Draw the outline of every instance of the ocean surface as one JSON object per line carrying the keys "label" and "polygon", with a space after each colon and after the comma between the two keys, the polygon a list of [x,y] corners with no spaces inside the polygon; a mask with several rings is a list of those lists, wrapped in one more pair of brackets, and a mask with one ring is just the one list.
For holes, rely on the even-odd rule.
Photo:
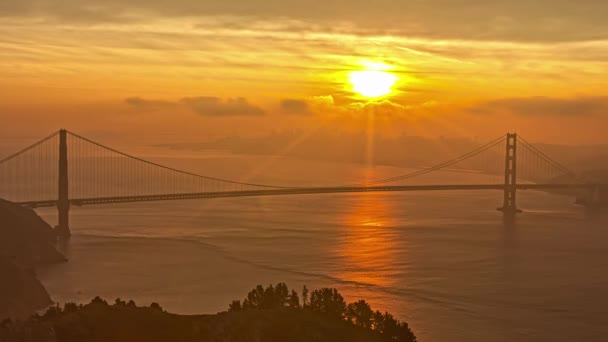
{"label": "ocean surface", "polygon": [[[393,313],[397,318],[407,321],[422,342],[457,341],[603,341],[608,335],[608,221],[607,215],[589,213],[573,204],[573,198],[534,191],[519,191],[519,205],[525,212],[512,224],[505,223],[496,208],[501,205],[502,193],[494,191],[375,193],[238,198],[75,207],[71,211],[73,238],[62,247],[70,262],[38,270],[39,277],[57,302],[88,302],[94,297],[133,299],[139,304],[159,303],[168,311],[185,314],[214,313],[225,310],[233,299],[242,299],[254,285],[284,282],[299,291],[305,283],[309,288],[337,287],[348,302],[364,298],[376,309]],[[246,180],[303,184],[302,180],[315,185],[340,184],[408,173],[405,169],[278,158],[211,155],[175,159],[157,158],[159,162],[214,176]],[[417,182],[451,183],[455,182],[500,183],[500,178],[467,173],[440,172]],[[54,209],[38,209],[39,213],[53,225],[57,221]]]}

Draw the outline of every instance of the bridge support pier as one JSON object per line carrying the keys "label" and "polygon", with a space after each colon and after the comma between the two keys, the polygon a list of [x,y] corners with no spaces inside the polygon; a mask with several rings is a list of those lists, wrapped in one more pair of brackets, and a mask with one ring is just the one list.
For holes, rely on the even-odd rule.
{"label": "bridge support pier", "polygon": [[593,209],[599,209],[604,206],[608,204],[608,198],[606,198],[607,193],[606,192],[606,186],[597,185],[589,190],[588,198],[586,202],[587,207]]}
{"label": "bridge support pier", "polygon": [[58,237],[63,238],[69,238],[71,234],[69,226],[69,211],[70,207],[69,194],[68,163],[67,130],[62,129],[59,135],[60,139],[59,150],[59,159],[58,200],[57,204],[58,214],[58,224],[55,229]]}
{"label": "bridge support pier", "polygon": [[503,207],[497,209],[503,212],[503,215],[507,218],[515,217],[517,213],[522,213],[517,207],[516,199],[517,183],[517,134],[507,134],[506,146],[505,169],[505,177],[504,192]]}

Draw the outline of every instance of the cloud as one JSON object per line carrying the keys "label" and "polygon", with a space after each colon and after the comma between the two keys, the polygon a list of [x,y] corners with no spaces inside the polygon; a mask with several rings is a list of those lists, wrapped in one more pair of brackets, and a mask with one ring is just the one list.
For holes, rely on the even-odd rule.
{"label": "cloud", "polygon": [[566,117],[587,116],[604,115],[608,114],[608,96],[598,96],[594,97],[564,98],[537,97],[500,99],[486,102],[470,108],[471,112],[484,114],[503,113],[527,116],[543,116]]}
{"label": "cloud", "polygon": [[[439,111],[443,108],[442,104],[434,100],[423,102],[411,102],[403,103],[394,99],[385,99],[362,101],[353,101],[348,99],[340,100],[331,95],[326,96],[317,96],[309,97],[304,100],[295,100],[285,99],[281,101],[281,107],[286,113],[295,114],[301,113],[306,114],[322,113],[324,117],[359,119],[371,116],[385,120],[398,119],[405,119],[410,120],[424,117],[431,113]],[[286,111],[291,108],[291,112]]]}
{"label": "cloud", "polygon": [[280,104],[280,107],[283,112],[287,114],[302,115],[308,115],[312,114],[311,108],[307,102],[303,100],[289,99],[283,99]]}
{"label": "cloud", "polygon": [[368,114],[372,114],[377,117],[397,117],[409,112],[409,108],[398,103],[393,102],[388,100],[382,100],[380,101],[373,101],[364,103],[362,102],[356,102],[349,105],[349,109],[357,113]]}
{"label": "cloud", "polygon": [[173,108],[185,108],[197,114],[204,116],[214,116],[218,117],[227,116],[258,116],[266,114],[264,110],[249,103],[247,99],[241,97],[237,98],[230,98],[224,99],[217,97],[201,96],[199,97],[186,97],[176,102],[163,100],[147,99],[136,97],[127,98],[124,102],[130,106],[135,107],[141,110],[157,110]]}
{"label": "cloud", "polygon": [[196,113],[205,116],[257,116],[266,114],[264,110],[248,103],[247,99],[241,97],[237,98],[229,98],[225,100],[217,97],[204,97],[192,97],[184,98],[179,102]]}
{"label": "cloud", "polygon": [[279,0],[238,0],[226,1],[204,0],[63,0],[2,0],[0,4],[0,17],[39,17],[54,18],[65,24],[76,22],[96,23],[157,18],[202,17],[239,17],[249,24],[263,19],[269,22],[278,18],[285,18],[294,22],[280,29],[292,32],[301,32],[311,28],[322,28],[326,31],[333,27],[360,35],[372,34],[377,35],[391,34],[412,37],[424,37],[442,39],[499,40],[518,41],[541,41],[546,42],[587,40],[608,38],[608,21],[604,20],[608,9],[608,2],[601,0],[590,0],[579,2],[568,0],[513,0],[509,1],[463,0],[458,1],[446,0],[410,1],[377,0],[373,3],[336,0],[285,1]]}
{"label": "cloud", "polygon": [[325,105],[325,106],[329,105],[333,106],[335,104],[335,100],[333,96],[331,95],[322,95],[320,96],[315,96],[311,97],[311,102],[316,105]]}
{"label": "cloud", "polygon": [[149,110],[156,110],[169,108],[174,107],[178,105],[177,103],[168,101],[160,100],[151,100],[145,99],[138,97],[133,97],[125,99],[125,101],[129,106],[136,107],[140,109]]}

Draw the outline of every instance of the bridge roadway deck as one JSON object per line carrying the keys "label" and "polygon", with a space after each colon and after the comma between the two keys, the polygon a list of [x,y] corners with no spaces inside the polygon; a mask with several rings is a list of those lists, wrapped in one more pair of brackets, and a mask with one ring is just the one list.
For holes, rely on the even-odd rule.
{"label": "bridge roadway deck", "polygon": [[[490,185],[475,184],[471,185],[416,185],[394,186],[350,187],[312,187],[258,190],[209,192],[147,195],[70,199],[71,205],[77,206],[122,203],[179,200],[220,198],[290,195],[325,194],[376,192],[394,192],[417,191],[455,191],[478,190],[499,190],[504,191],[506,185],[502,184],[492,184]],[[517,184],[517,190],[556,190],[579,189],[589,189],[599,185],[596,184]],[[40,201],[20,202],[21,205],[32,207],[47,207],[56,206],[58,200],[49,200],[45,201]],[[600,185],[604,187],[607,185]]]}

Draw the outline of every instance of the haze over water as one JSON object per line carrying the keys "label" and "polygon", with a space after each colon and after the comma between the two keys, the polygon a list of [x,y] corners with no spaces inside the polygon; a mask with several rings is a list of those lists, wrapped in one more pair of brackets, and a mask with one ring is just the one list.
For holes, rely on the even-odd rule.
{"label": "haze over water", "polygon": [[[256,285],[285,281],[293,288],[335,286],[350,300],[365,298],[375,308],[388,311],[409,322],[420,341],[592,341],[608,333],[605,323],[608,309],[602,301],[608,294],[608,258],[608,233],[606,217],[590,215],[572,204],[574,199],[535,191],[519,192],[519,204],[525,211],[513,226],[506,225],[495,208],[501,205],[502,193],[494,191],[376,193],[264,197],[127,204],[108,206],[72,208],[73,238],[65,248],[70,262],[39,270],[39,276],[55,300],[87,302],[98,295],[110,300],[119,297],[143,304],[159,302],[167,311],[190,314],[224,311],[231,300],[244,297],[247,291]],[[313,182],[338,184],[367,177],[380,178],[404,173],[403,169],[384,167],[369,168],[354,164],[325,163],[291,159],[287,164],[267,158],[228,156],[208,156],[204,158],[173,160],[169,164],[181,163],[209,175],[220,174],[230,179],[248,170],[258,181],[259,165],[267,165],[265,177],[293,183],[304,178]],[[441,172],[433,176],[436,182],[446,178],[475,183],[500,182],[499,178],[470,174]],[[56,221],[54,209],[39,209],[39,213],[52,224]]]}
{"label": "haze over water", "polygon": [[[606,209],[608,186],[608,0],[427,0],[423,1],[271,0],[0,0],[0,199],[33,206],[54,205],[60,207],[35,209],[51,226],[60,223],[54,235],[73,238],[61,246],[69,262],[36,270],[36,274],[56,302],[89,302],[96,296],[146,304],[157,302],[170,312],[189,314],[225,311],[232,300],[241,299],[256,285],[284,282],[294,289],[336,287],[349,303],[360,299],[409,323],[420,342],[595,341],[608,334],[608,214]],[[512,223],[503,223],[501,191],[440,191],[328,194],[208,199],[76,207],[77,203],[191,195],[224,196],[231,191],[258,191],[277,187],[348,186],[376,180],[375,185],[503,185],[512,196],[514,180],[550,186],[555,192],[518,191],[518,206],[525,211]],[[15,256],[38,261],[38,236],[18,243],[1,240],[0,275],[32,265],[14,265]],[[49,302],[32,303],[21,278],[9,275],[5,295],[16,311],[29,312]],[[388,319],[361,314],[353,321],[382,337],[393,338]],[[605,209],[592,214],[557,192],[574,191],[573,187],[589,189],[578,201]],[[20,237],[27,230],[9,226],[7,236]],[[146,329],[133,337],[143,339],[154,331]],[[329,333],[340,333],[339,325],[331,324]],[[32,272],[26,276],[40,290]],[[518,209],[507,203],[505,213]],[[104,324],[101,332],[114,331]]]}

